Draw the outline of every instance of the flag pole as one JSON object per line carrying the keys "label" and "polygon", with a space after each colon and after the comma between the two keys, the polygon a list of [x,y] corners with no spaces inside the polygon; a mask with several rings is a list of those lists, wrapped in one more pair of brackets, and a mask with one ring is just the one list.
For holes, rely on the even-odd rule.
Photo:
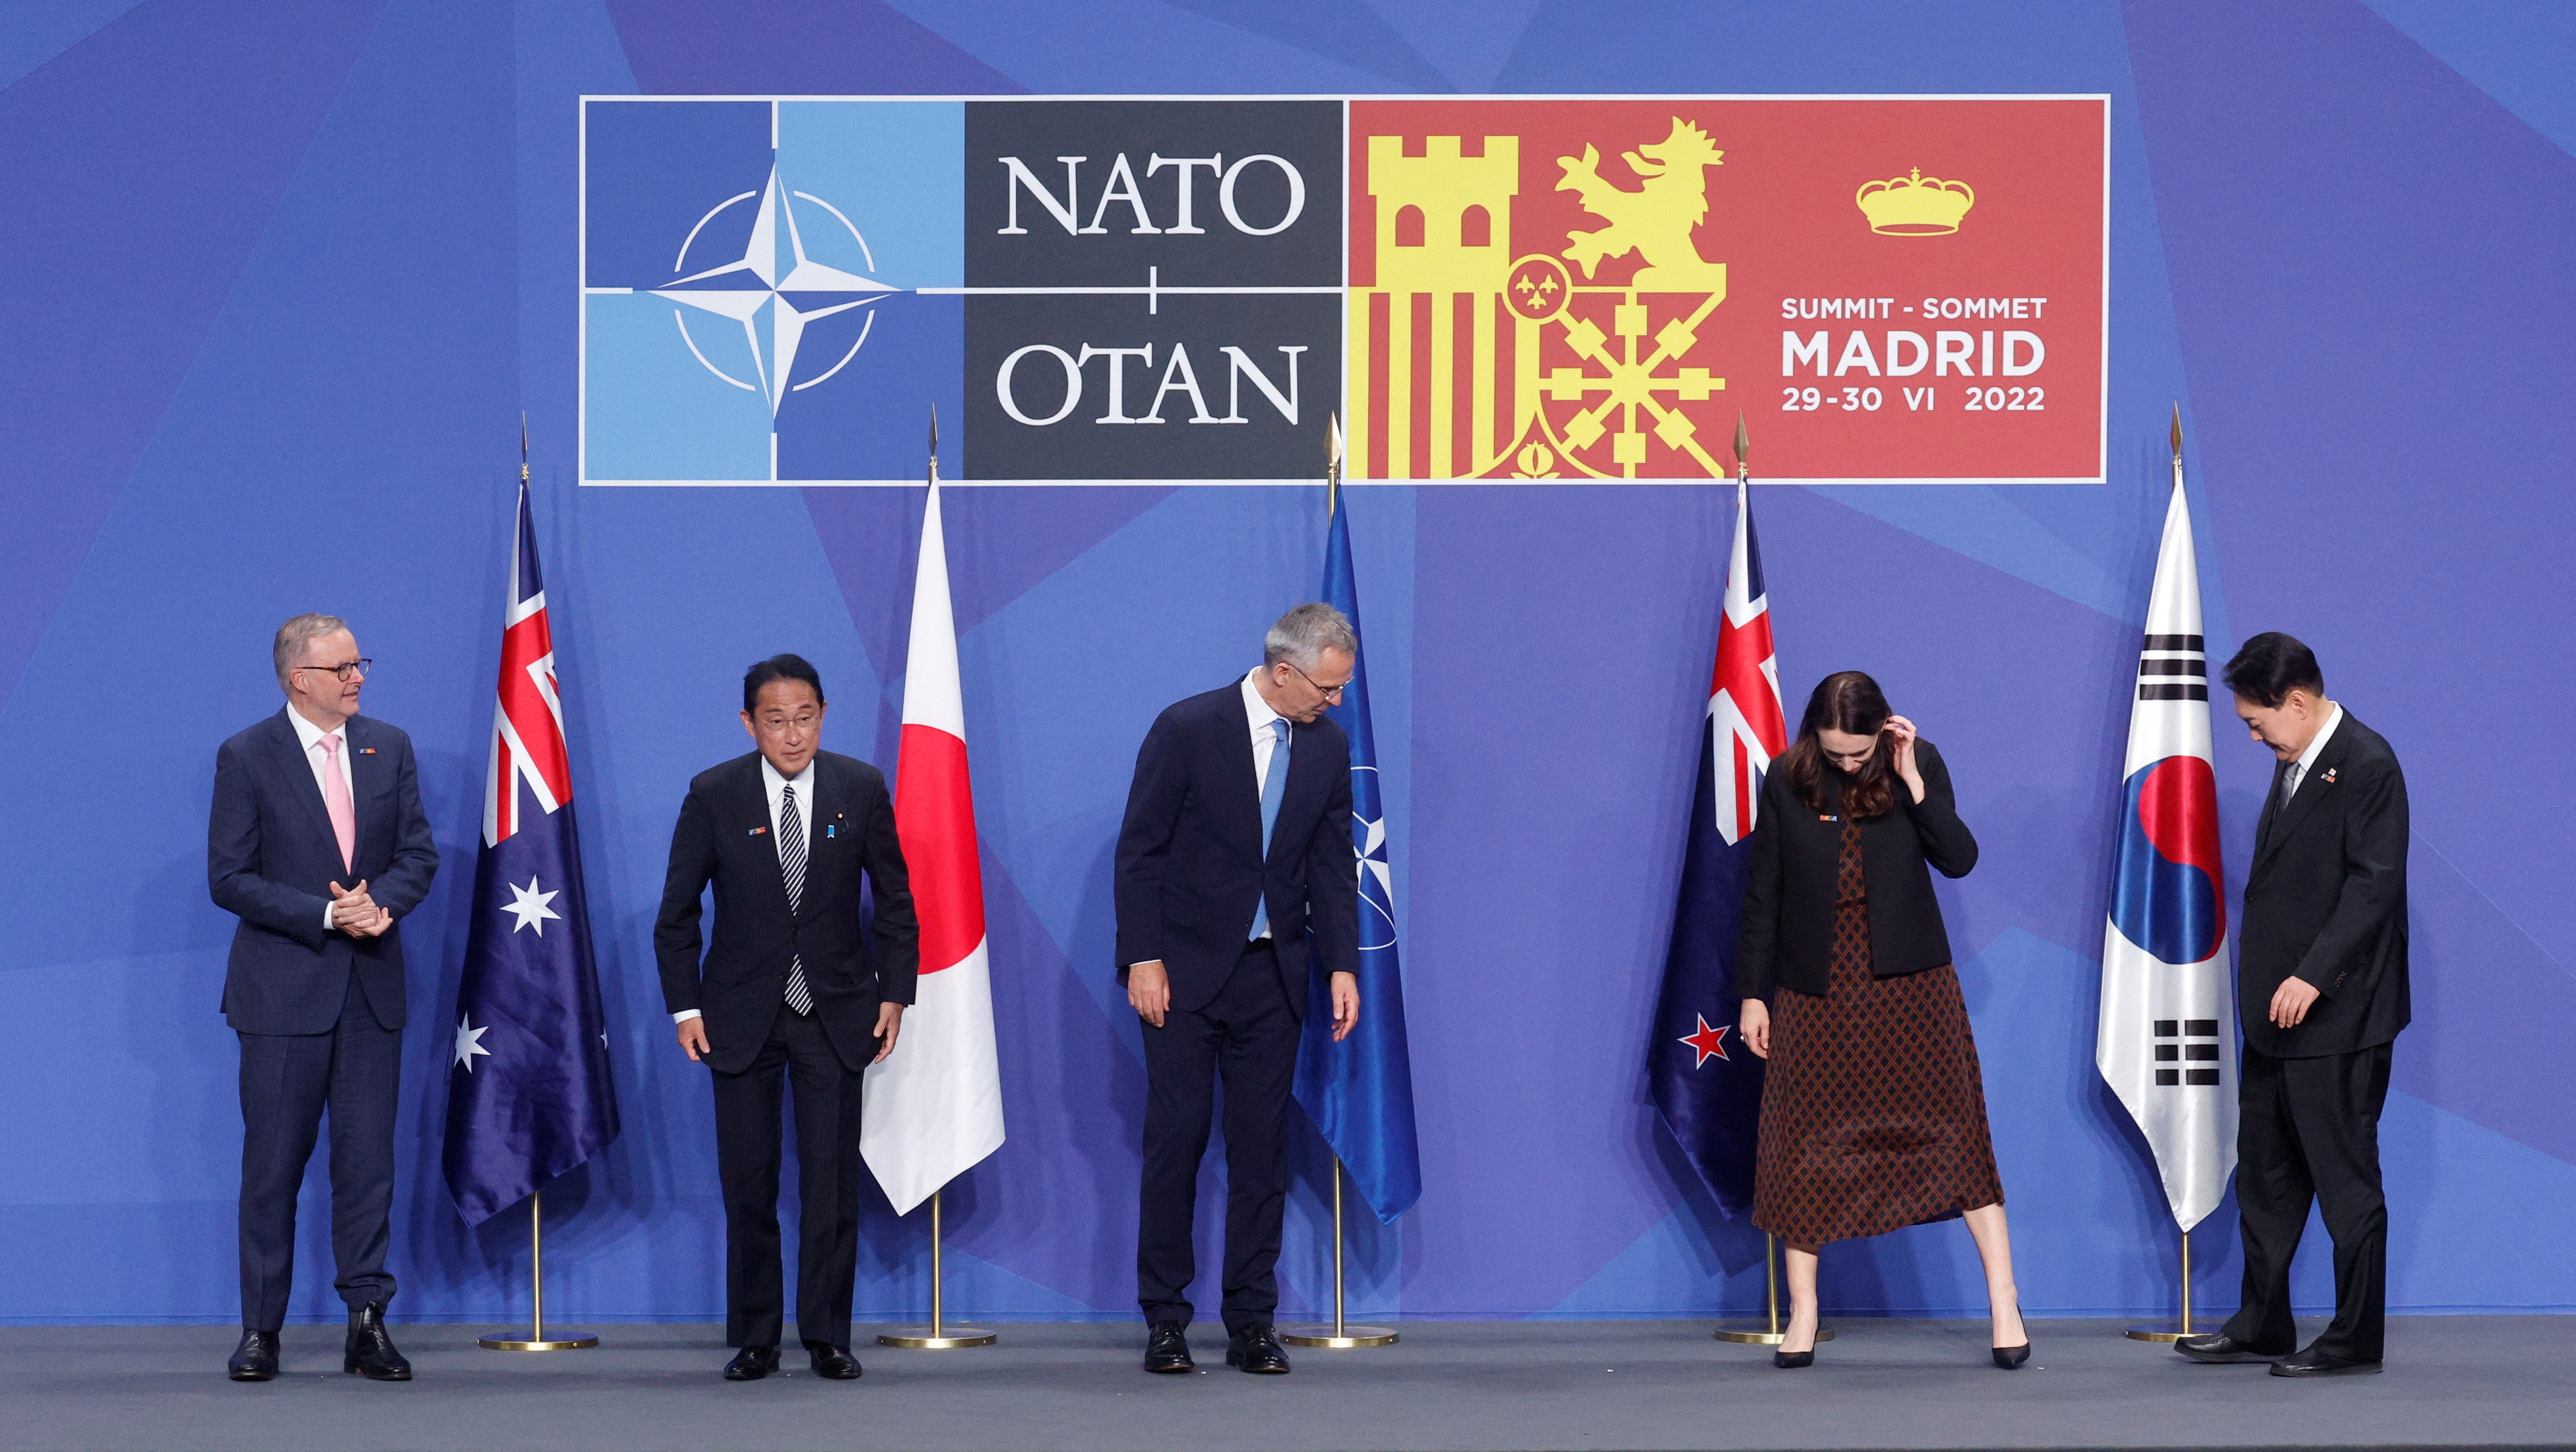
{"label": "flag pole", "polygon": [[543,1308],[542,1232],[541,1193],[533,1191],[529,1197],[530,1213],[532,1321],[529,1337],[523,1339],[500,1336],[478,1337],[478,1344],[485,1349],[530,1352],[596,1348],[599,1343],[597,1335],[579,1334],[549,1338],[546,1333]]}
{"label": "flag pole", "polygon": [[[2152,1327],[2131,1327],[2124,1332],[2128,1338],[2153,1343],[2171,1343],[2193,1335],[2192,1276],[2192,1254],[2189,1228],[2179,1231],[2180,1251],[2180,1315],[2177,1329],[2169,1330]],[[2177,490],[2183,486],[2182,431],[2178,401],[2174,404],[2169,435],[2173,483]]]}
{"label": "flag pole", "polygon": [[[876,1336],[879,1345],[908,1349],[945,1350],[994,1345],[999,1333],[989,1328],[971,1325],[949,1326],[944,1320],[944,1186],[931,1195],[931,1319],[928,1325],[897,1326]],[[935,490],[940,481],[938,462],[939,432],[934,404],[929,415],[927,485]]]}
{"label": "flag pole", "polygon": [[[1333,1159],[1331,1195],[1333,1267],[1333,1319],[1329,1327],[1321,1325],[1296,1326],[1281,1331],[1281,1339],[1285,1344],[1326,1349],[1354,1349],[1395,1344],[1400,1336],[1394,1328],[1349,1325],[1346,1314],[1346,1241],[1343,1196],[1343,1164],[1337,1152]],[[1343,476],[1344,446],[1337,413],[1328,416],[1327,461],[1328,520],[1338,507],[1338,495]]]}

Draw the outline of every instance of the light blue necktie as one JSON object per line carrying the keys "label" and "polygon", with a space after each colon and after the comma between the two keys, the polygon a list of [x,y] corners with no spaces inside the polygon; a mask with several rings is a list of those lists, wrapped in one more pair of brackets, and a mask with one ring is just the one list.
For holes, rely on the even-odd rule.
{"label": "light blue necktie", "polygon": [[[1291,726],[1286,718],[1275,718],[1271,724],[1277,740],[1261,793],[1261,831],[1263,859],[1265,867],[1273,831],[1283,798],[1291,750]],[[1268,933],[1266,890],[1257,905],[1250,933],[1250,939],[1258,939]]]}

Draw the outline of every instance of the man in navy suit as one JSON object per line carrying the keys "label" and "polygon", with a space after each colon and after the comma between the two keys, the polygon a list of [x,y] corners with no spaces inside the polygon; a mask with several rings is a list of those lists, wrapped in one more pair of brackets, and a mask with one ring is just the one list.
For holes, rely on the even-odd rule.
{"label": "man in navy suit", "polygon": [[412,748],[405,732],[357,713],[368,667],[343,620],[306,613],[288,620],[275,635],[273,659],[286,709],[227,740],[218,750],[208,841],[208,880],[213,901],[238,917],[221,1006],[241,1046],[239,1091],[245,1128],[239,1210],[243,1337],[227,1368],[234,1381],[273,1380],[290,1289],[297,1193],[328,1106],[336,1288],[350,1311],[343,1370],[378,1380],[408,1380],[413,1373],[385,1330],[384,1310],[397,1284],[385,1265],[395,1164],[394,1131],[406,982],[397,922],[427,895],[438,859],[419,794]]}
{"label": "man in navy suit", "polygon": [[[784,1316],[778,1197],[782,1150],[782,1081],[794,1097],[801,1210],[797,1325],[817,1376],[856,1380],[862,1369],[849,1350],[857,1245],[863,1072],[894,1051],[904,1009],[915,1000],[919,926],[883,773],[866,762],[818,749],[825,708],[818,672],[799,656],[784,653],[749,668],[741,719],[758,749],[694,777],[675,826],[655,940],[665,999],[681,1048],[712,1071],[719,1174],[726,1214],[728,1345],[740,1348],[722,1372],[727,1380],[758,1380],[777,1371]],[[701,936],[701,896],[712,883],[716,904],[711,945]],[[862,913],[862,875],[873,894],[873,939]]]}
{"label": "man in navy suit", "polygon": [[[2327,696],[2315,654],[2294,638],[2274,631],[2249,639],[2224,670],[2238,717],[2277,761],[2244,890],[2238,959],[2243,1044],[2239,1082],[2238,1193],[2244,1261],[2241,1307],[2217,1333],[2176,1342],[2182,1355],[2207,1363],[2271,1363],[2271,1374],[2296,1377],[2378,1373],[2383,1361],[2387,1218],[2376,1135],[2390,1076],[2394,1040],[2410,1020],[2406,867],[2410,832],[2407,787],[2390,743]],[[2336,1315],[2310,1346],[2296,1350],[2289,1270],[2313,1203],[2333,1242]]]}
{"label": "man in navy suit", "polygon": [[1170,706],[1155,720],[1139,752],[1115,860],[1119,975],[1142,1022],[1148,1080],[1138,1251],[1140,1308],[1149,1327],[1146,1371],[1188,1373],[1196,1177],[1212,1123],[1214,1079],[1224,1082],[1228,1183],[1222,1313],[1229,1335],[1228,1364],[1256,1374],[1291,1370],[1273,1327],[1285,1179],[1287,1112],[1306,1003],[1308,953],[1328,970],[1335,1039],[1345,1038],[1358,1022],[1357,871],[1352,843],[1349,741],[1322,713],[1354,675],[1357,642],[1347,617],[1325,603],[1291,609],[1266,635],[1264,663],[1238,681]]}

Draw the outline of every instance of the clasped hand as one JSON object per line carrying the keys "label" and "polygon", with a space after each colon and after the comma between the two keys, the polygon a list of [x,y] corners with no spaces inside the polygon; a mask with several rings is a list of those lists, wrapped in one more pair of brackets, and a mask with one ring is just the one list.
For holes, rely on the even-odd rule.
{"label": "clasped hand", "polygon": [[374,902],[369,894],[367,880],[361,880],[354,889],[344,887],[336,881],[329,884],[332,895],[331,924],[354,938],[370,938],[380,936],[393,925],[393,914]]}

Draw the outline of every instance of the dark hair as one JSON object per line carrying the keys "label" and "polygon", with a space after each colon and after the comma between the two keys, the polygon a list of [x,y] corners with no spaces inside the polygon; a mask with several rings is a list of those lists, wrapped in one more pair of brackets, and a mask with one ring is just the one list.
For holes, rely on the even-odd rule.
{"label": "dark hair", "polygon": [[2248,639],[2224,668],[2223,678],[2232,693],[2268,710],[2280,707],[2291,690],[2302,690],[2321,701],[2325,696],[2321,671],[2313,652],[2305,644],[2285,633],[2267,632]]}
{"label": "dark hair", "polygon": [[743,688],[744,712],[748,714],[756,710],[758,693],[767,684],[782,680],[800,681],[811,687],[818,707],[825,703],[817,669],[799,655],[783,653],[754,664],[746,672]]}
{"label": "dark hair", "polygon": [[1855,818],[1877,816],[1894,807],[1892,743],[1883,732],[1891,711],[1881,690],[1872,678],[1858,670],[1830,674],[1816,686],[1801,718],[1798,737],[1774,769],[1787,771],[1793,791],[1812,811],[1827,811],[1824,774],[1828,764],[1818,736],[1823,728],[1878,738],[1869,760],[1842,785],[1843,811]]}

